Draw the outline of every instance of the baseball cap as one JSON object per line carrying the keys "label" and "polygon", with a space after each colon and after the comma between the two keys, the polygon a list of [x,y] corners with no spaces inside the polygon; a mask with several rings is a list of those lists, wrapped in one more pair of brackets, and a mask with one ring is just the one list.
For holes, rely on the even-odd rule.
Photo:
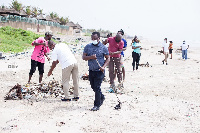
{"label": "baseball cap", "polygon": [[53,34],[52,33],[48,31],[48,32],[45,33],[45,36],[53,36]]}

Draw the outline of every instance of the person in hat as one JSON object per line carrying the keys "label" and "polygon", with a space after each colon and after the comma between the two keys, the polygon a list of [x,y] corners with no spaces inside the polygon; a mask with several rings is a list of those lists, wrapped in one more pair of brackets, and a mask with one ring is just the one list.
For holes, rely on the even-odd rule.
{"label": "person in hat", "polygon": [[173,46],[173,42],[172,41],[168,41],[170,42],[169,45],[169,54],[171,54],[171,58],[169,59],[172,59],[172,54]]}
{"label": "person in hat", "polygon": [[189,45],[186,45],[185,40],[184,40],[182,45],[181,46],[182,54],[182,58],[186,60],[187,60],[187,51],[189,47]]}
{"label": "person in hat", "polygon": [[42,81],[44,70],[45,57],[43,56],[46,56],[49,61],[50,59],[47,54],[48,52],[49,54],[50,50],[48,46],[48,40],[51,40],[52,36],[52,33],[48,32],[46,32],[45,35],[45,37],[40,37],[32,42],[32,46],[34,46],[35,47],[31,57],[31,68],[29,74],[28,85],[30,82],[33,74],[36,70],[36,67],[38,67],[39,75],[39,83],[43,82]]}

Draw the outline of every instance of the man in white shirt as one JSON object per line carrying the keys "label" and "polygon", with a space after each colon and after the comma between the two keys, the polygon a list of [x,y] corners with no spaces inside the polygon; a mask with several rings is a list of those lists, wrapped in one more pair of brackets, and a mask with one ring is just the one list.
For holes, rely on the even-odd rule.
{"label": "man in white shirt", "polygon": [[66,44],[62,43],[56,44],[52,41],[49,41],[48,44],[49,47],[52,51],[53,49],[51,57],[53,62],[52,61],[52,65],[48,73],[48,77],[49,76],[51,75],[53,70],[60,61],[62,68],[62,81],[63,89],[65,97],[65,98],[60,100],[65,101],[71,101],[71,99],[69,97],[69,84],[71,73],[72,75],[73,82],[74,88],[74,93],[73,91],[74,97],[72,100],[78,100],[79,98],[79,81],[78,70],[78,66],[77,61],[72,53]]}
{"label": "man in white shirt", "polygon": [[164,65],[164,62],[166,62],[166,66],[167,64],[168,66],[167,59],[169,55],[169,44],[167,42],[167,38],[164,39],[163,48],[163,54],[165,55],[165,59],[162,61]]}
{"label": "man in white shirt", "polygon": [[184,40],[183,43],[181,46],[182,54],[182,58],[186,60],[187,60],[187,50],[189,47],[189,45],[186,45]]}

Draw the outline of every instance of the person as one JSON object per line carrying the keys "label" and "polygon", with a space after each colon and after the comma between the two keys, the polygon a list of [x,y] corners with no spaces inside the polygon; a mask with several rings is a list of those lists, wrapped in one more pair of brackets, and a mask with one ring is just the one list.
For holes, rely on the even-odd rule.
{"label": "person", "polygon": [[162,59],[163,65],[165,61],[166,62],[166,66],[167,64],[168,66],[167,59],[169,55],[169,45],[167,43],[167,38],[165,38],[163,44],[163,54],[165,55],[165,59],[163,61]]}
{"label": "person", "polygon": [[189,47],[189,45],[186,45],[185,40],[184,40],[182,45],[181,46],[182,54],[182,58],[186,60],[187,60],[187,51]]}
{"label": "person", "polygon": [[172,41],[168,41],[170,42],[169,47],[169,54],[171,54],[171,58],[169,59],[172,59],[172,54],[173,46],[173,42]]}
{"label": "person", "polygon": [[[120,60],[122,70],[123,76],[122,77],[124,78],[122,78],[124,82],[125,78],[125,73],[124,60],[124,52],[127,48],[127,41],[123,38],[122,39],[123,43],[124,41],[124,46],[121,53]],[[124,31],[121,29],[122,30],[118,31],[118,34],[122,35],[122,38],[124,34]],[[114,70],[116,70],[115,72],[115,76],[116,78],[117,69]]]}
{"label": "person", "polygon": [[141,46],[137,37],[136,35],[132,41],[132,47],[133,51],[132,53],[133,63],[132,62],[133,70],[134,72],[135,68],[135,63],[136,65],[136,71],[138,69],[140,57],[141,56],[141,52],[140,49],[141,51]]}
{"label": "person", "polygon": [[32,76],[36,69],[36,67],[38,67],[39,75],[39,83],[43,82],[42,81],[44,70],[45,57],[43,56],[46,56],[49,61],[50,59],[47,54],[48,53],[50,52],[48,45],[48,40],[51,40],[52,34],[53,33],[47,32],[45,33],[45,37],[40,37],[32,42],[32,46],[35,46],[34,50],[31,57],[31,68],[29,74],[28,84],[30,83]]}
{"label": "person", "polygon": [[53,41],[49,41],[48,44],[49,47],[52,51],[53,49],[51,56],[53,63],[52,61],[52,65],[49,70],[48,75],[49,76],[51,75],[54,69],[58,63],[60,63],[62,67],[62,81],[63,89],[65,97],[62,99],[60,100],[65,101],[71,101],[71,100],[69,97],[69,89],[70,85],[69,84],[71,74],[72,76],[74,88],[73,95],[74,93],[74,98],[71,99],[77,101],[78,99],[79,101],[79,84],[78,67],[77,61],[76,59],[66,44],[62,43],[55,44]]}
{"label": "person", "polygon": [[110,37],[103,42],[105,44],[109,43],[109,47],[108,48],[110,56],[109,69],[110,84],[110,88],[109,92],[115,92],[116,90],[114,81],[115,75],[114,66],[115,64],[115,69],[117,69],[117,73],[118,81],[119,82],[118,87],[120,87],[123,85],[121,84],[122,78],[122,73],[120,59],[121,53],[123,49],[124,43],[122,40],[122,36],[119,34],[118,34],[114,37]]}
{"label": "person", "polygon": [[[102,94],[101,89],[101,84],[104,77],[105,72],[105,68],[109,62],[110,60],[109,53],[107,47],[100,42],[100,33],[98,32],[93,32],[91,36],[92,42],[86,45],[84,49],[83,56],[82,55],[83,60],[88,61],[89,71],[89,79],[91,87],[95,93],[94,107],[90,110],[92,111],[96,111],[99,110],[100,106],[102,105],[104,100],[105,100],[105,96]],[[106,59],[106,61],[104,61],[104,56]]]}

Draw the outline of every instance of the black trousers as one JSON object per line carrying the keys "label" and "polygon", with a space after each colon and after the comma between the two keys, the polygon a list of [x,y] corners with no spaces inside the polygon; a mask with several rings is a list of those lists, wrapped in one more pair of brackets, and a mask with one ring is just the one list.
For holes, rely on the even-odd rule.
{"label": "black trousers", "polygon": [[42,75],[44,72],[44,63],[39,62],[34,60],[31,60],[31,66],[30,73],[28,74],[33,75],[33,73],[36,71],[36,67],[38,67],[39,75]]}
{"label": "black trousers", "polygon": [[95,93],[95,97],[94,106],[100,107],[101,103],[103,102],[104,96],[101,91],[101,84],[102,82],[104,77],[104,73],[101,71],[89,71],[89,79],[91,87]]}
{"label": "black trousers", "polygon": [[140,54],[136,53],[137,52],[132,52],[133,64],[132,62],[133,70],[135,69],[135,63],[136,65],[136,71],[138,69],[140,57]]}

